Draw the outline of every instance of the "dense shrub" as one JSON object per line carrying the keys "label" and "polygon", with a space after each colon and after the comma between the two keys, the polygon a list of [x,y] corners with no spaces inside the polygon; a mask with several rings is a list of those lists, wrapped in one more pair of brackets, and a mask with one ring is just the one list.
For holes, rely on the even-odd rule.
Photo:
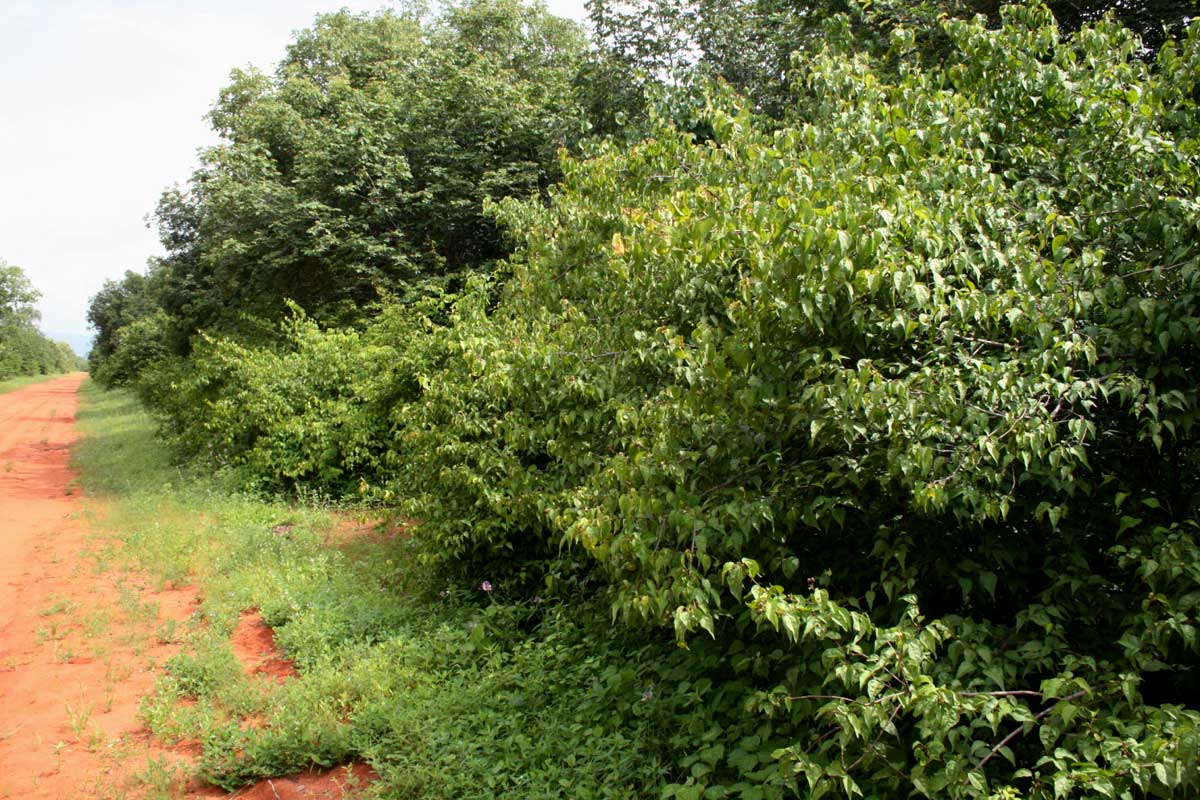
{"label": "dense shrub", "polygon": [[144,397],[168,416],[168,429],[177,433],[177,443],[186,450],[201,451],[218,463],[244,465],[257,487],[275,490],[293,490],[302,487],[330,496],[355,492],[359,475],[378,471],[388,413],[396,387],[391,379],[399,356],[396,346],[377,344],[378,335],[369,338],[353,330],[323,332],[296,307],[296,316],[283,325],[278,346],[253,348],[229,340],[204,339],[188,362],[168,358],[144,374],[138,384]]}
{"label": "dense shrub", "polygon": [[135,320],[129,324],[119,328],[111,338],[111,350],[106,357],[98,357],[92,361],[98,364],[91,376],[105,386],[125,385],[133,382],[148,369],[172,355],[168,343],[170,327],[170,321],[164,312],[157,310],[152,314]]}
{"label": "dense shrub", "polygon": [[827,51],[803,64],[795,124],[768,132],[719,95],[704,112],[707,141],[661,122],[652,137],[629,148],[599,144],[587,159],[566,159],[551,204],[506,202],[495,213],[525,240],[501,287],[477,279],[450,305],[396,306],[365,331],[322,331],[299,318],[281,350],[255,351],[217,340],[197,354],[173,404],[176,431],[269,483],[360,489],[422,522],[414,535],[430,561],[452,571],[480,563],[607,595],[615,616],[669,626],[698,654],[674,679],[706,690],[679,718],[691,745],[667,797],[825,795],[962,797],[1179,796],[1197,789],[1197,511],[1197,117],[1200,29],[1147,66],[1129,32],[1104,22],[1062,41],[1045,9],[1015,6],[998,32],[977,23],[947,23],[952,50],[937,71],[905,65],[911,36],[898,30],[885,72],[865,56]]}

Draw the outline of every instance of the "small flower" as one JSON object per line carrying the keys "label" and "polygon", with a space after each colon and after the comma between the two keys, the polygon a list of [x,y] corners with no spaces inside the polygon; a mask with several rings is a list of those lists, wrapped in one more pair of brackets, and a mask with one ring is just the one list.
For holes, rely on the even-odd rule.
{"label": "small flower", "polygon": [[492,584],[488,581],[484,580],[480,585],[480,589],[485,592],[491,592],[493,588]]}
{"label": "small flower", "polygon": [[449,596],[450,590],[448,589],[442,589],[439,593],[440,596],[444,598]]}
{"label": "small flower", "polygon": [[641,696],[641,702],[647,702],[653,699],[654,695],[652,689],[647,689]]}

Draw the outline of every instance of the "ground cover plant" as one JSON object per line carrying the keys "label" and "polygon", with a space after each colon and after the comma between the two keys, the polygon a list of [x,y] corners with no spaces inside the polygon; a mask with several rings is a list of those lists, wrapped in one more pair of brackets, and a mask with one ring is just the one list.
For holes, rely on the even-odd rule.
{"label": "ground cover plant", "polygon": [[[114,537],[105,558],[145,570],[165,583],[195,583],[204,599],[198,613],[168,633],[182,642],[182,653],[168,662],[155,694],[143,701],[142,718],[163,742],[197,741],[203,749],[196,768],[201,777],[230,790],[316,765],[329,766],[366,760],[380,773],[370,796],[448,798],[508,796],[625,798],[654,796],[669,772],[668,706],[654,697],[659,665],[636,656],[647,649],[646,636],[619,629],[603,634],[606,610],[594,603],[570,606],[515,597],[502,583],[447,583],[418,568],[407,539],[376,536],[369,528],[345,537],[345,529],[359,527],[344,513],[257,499],[222,480],[173,466],[151,420],[129,393],[86,389],[79,419],[87,435],[75,456],[85,494],[105,504],[98,522]],[[258,608],[300,674],[283,684],[244,675],[228,640],[241,612]]]}
{"label": "ground cover plant", "polygon": [[[767,119],[718,86],[698,105],[675,97],[648,111],[635,139],[598,142],[560,160],[561,181],[545,198],[503,200],[487,208],[520,245],[497,272],[391,304],[355,327],[327,327],[295,307],[262,343],[216,333],[195,339],[190,359],[147,359],[138,384],[174,442],[257,490],[312,497],[354,497],[413,525],[402,558],[370,566],[391,581],[433,580],[481,617],[469,636],[537,651],[527,663],[567,673],[596,653],[613,653],[622,693],[587,709],[626,709],[627,742],[652,755],[629,789],[667,797],[1185,797],[1197,790],[1198,710],[1197,365],[1199,28],[1165,44],[1152,62],[1132,33],[1105,19],[1064,35],[1043,6],[1006,5],[1001,22],[944,20],[932,65],[918,32],[895,25],[863,49],[851,18],[830,18],[819,50],[797,59],[787,114]],[[584,648],[560,661],[543,659],[544,609],[561,608]],[[403,754],[414,740],[401,736],[386,751]],[[385,584],[372,608],[395,602]],[[508,747],[528,735],[503,728]]]}

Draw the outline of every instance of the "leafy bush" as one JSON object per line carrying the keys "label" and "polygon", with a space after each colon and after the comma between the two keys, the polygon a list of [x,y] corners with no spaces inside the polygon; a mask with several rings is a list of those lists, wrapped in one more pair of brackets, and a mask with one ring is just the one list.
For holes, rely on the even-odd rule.
{"label": "leafy bush", "polygon": [[[946,28],[957,49],[940,71],[902,69],[888,82],[862,57],[828,52],[806,65],[797,126],[760,132],[747,115],[709,110],[714,139],[702,145],[668,128],[626,153],[604,147],[588,162],[571,165],[551,210],[509,205],[510,223],[525,222],[530,239],[509,296],[513,315],[550,331],[544,351],[571,339],[573,360],[605,360],[613,377],[596,387],[611,413],[594,474],[546,514],[569,541],[585,548],[608,575],[615,612],[752,643],[773,666],[755,704],[762,712],[812,720],[778,751],[776,781],[823,791],[916,791],[931,796],[986,796],[1005,788],[1034,796],[1194,787],[1196,626],[1196,418],[1197,288],[1195,86],[1200,35],[1164,50],[1154,71],[1136,60],[1137,40],[1118,27],[1103,23],[1061,42],[1045,10],[1017,6],[1000,32],[957,21]],[[540,397],[524,399],[531,432],[544,423]],[[564,397],[550,380],[538,390]]]}
{"label": "leafy bush", "polygon": [[112,349],[107,358],[97,358],[98,365],[93,371],[93,378],[105,386],[124,385],[134,382],[146,372],[172,356],[168,343],[170,320],[164,312],[158,310],[152,314],[135,320],[117,330],[112,337]]}
{"label": "leafy bush", "polygon": [[615,617],[672,627],[693,656],[679,655],[669,681],[693,700],[676,706],[678,761],[665,796],[919,795],[945,798],[1182,795],[1197,790],[1197,516],[1197,118],[1200,28],[1147,65],[1132,34],[1106,21],[1062,40],[1044,8],[1011,6],[999,31],[975,22],[947,22],[952,49],[936,71],[906,61],[912,35],[897,30],[885,71],[870,57],[829,50],[803,63],[794,124],[767,131],[719,94],[704,112],[705,141],[664,122],[633,147],[600,144],[584,159],[566,159],[551,204],[505,201],[495,213],[525,239],[501,287],[476,278],[449,305],[397,306],[362,333],[292,322],[286,348],[258,351],[216,340],[199,352],[173,421],[182,433],[270,484],[360,489],[420,521],[414,536],[428,561],[449,571],[510,570],[517,585],[605,594]]}

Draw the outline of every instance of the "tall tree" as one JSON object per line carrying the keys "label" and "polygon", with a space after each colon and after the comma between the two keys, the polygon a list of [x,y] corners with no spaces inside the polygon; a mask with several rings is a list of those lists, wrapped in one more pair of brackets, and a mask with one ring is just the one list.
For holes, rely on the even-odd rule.
{"label": "tall tree", "polygon": [[34,305],[41,296],[20,267],[8,263],[0,258],[0,321],[9,322],[17,320],[32,321],[38,317]]}
{"label": "tall tree", "polygon": [[587,129],[574,80],[586,48],[580,27],[516,0],[473,0],[449,6],[436,20],[421,19],[416,8],[364,16],[344,12],[319,17],[313,27],[299,34],[273,77],[254,70],[236,70],[209,117],[224,142],[206,152],[188,187],[164,194],[156,216],[168,255],[163,264],[164,307],[187,334],[208,327],[257,330],[254,319],[276,320],[290,299],[324,322],[353,320],[384,291],[402,294],[424,280],[450,280],[465,271],[484,268],[509,251],[502,233],[484,206],[491,200],[538,195],[555,180],[558,147],[574,145]]}
{"label": "tall tree", "polygon": [[39,317],[35,304],[41,296],[21,268],[0,259],[0,379],[21,375],[53,374],[75,368],[76,360],[68,345],[52,341],[35,327]]}
{"label": "tall tree", "polygon": [[147,276],[127,270],[121,281],[107,280],[98,293],[91,298],[87,314],[88,322],[96,332],[90,356],[92,367],[96,367],[117,350],[119,330],[151,314],[157,309],[157,302]]}

